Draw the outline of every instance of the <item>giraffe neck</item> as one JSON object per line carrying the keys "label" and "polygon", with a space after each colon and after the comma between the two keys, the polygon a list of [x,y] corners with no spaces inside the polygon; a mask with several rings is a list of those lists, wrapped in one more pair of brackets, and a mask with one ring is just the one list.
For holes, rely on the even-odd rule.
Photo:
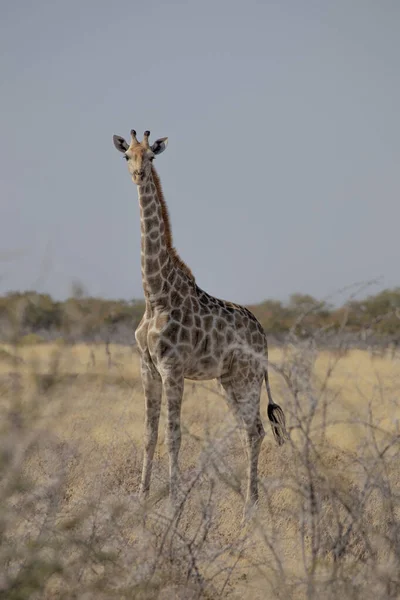
{"label": "giraffe neck", "polygon": [[194,278],[190,271],[180,258],[172,244],[172,238],[168,212],[157,172],[152,168],[151,176],[145,184],[138,187],[141,223],[141,260],[142,280],[146,301],[163,305],[168,304],[167,300],[173,288],[181,283],[183,278],[194,282]]}

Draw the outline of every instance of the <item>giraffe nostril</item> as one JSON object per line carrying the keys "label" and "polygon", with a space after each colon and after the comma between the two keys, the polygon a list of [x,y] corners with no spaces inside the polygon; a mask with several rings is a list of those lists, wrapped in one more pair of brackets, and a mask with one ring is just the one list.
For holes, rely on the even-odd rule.
{"label": "giraffe nostril", "polygon": [[133,174],[135,178],[139,180],[143,180],[144,178],[145,173],[144,170],[135,170]]}

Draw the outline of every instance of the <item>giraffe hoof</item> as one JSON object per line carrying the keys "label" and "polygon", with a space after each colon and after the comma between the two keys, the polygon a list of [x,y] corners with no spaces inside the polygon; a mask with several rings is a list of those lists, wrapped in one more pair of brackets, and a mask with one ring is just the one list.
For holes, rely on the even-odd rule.
{"label": "giraffe hoof", "polygon": [[149,493],[148,489],[147,489],[142,486],[140,486],[138,492],[138,498],[140,503],[145,503],[148,498],[148,493]]}
{"label": "giraffe hoof", "polygon": [[252,501],[246,502],[246,504],[243,511],[242,521],[242,525],[244,525],[248,523],[253,520],[253,519],[256,515],[258,510],[258,500],[256,501]]}

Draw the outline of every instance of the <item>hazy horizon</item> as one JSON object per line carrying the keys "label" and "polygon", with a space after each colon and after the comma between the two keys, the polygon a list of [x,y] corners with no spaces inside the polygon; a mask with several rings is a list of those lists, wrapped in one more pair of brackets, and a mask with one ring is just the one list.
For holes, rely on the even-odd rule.
{"label": "hazy horizon", "polygon": [[3,85],[0,101],[0,291],[36,289],[61,300],[70,294],[72,281],[81,281],[89,295],[123,299],[142,298],[139,213],[136,188],[111,140],[114,133],[129,137],[129,129],[151,130],[151,138],[169,136],[169,147],[155,162],[170,211],[175,246],[196,277],[199,286],[218,297],[249,304],[271,297],[284,301],[295,291],[323,298],[355,282],[381,278],[365,294],[400,285],[398,239],[400,176],[400,78],[400,4],[392,0],[324,3],[309,0],[273,2],[159,2],[59,2],[24,0],[4,5],[0,41],[0,63]]}

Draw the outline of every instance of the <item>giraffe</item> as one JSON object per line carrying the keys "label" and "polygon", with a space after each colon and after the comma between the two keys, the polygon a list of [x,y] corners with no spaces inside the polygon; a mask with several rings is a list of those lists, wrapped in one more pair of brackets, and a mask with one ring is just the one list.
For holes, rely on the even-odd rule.
{"label": "giraffe", "polygon": [[149,492],[153,458],[157,442],[162,393],[164,389],[167,410],[166,439],[169,457],[169,488],[172,505],[176,505],[179,478],[178,459],[181,442],[181,406],[185,379],[198,380],[217,379],[225,392],[228,404],[245,431],[248,454],[248,475],[245,514],[258,502],[258,485],[257,476],[259,452],[265,433],[260,415],[260,396],[262,383],[265,382],[268,396],[268,415],[276,442],[281,445],[287,437],[284,413],[273,401],[268,379],[268,352],[266,335],[258,320],[247,308],[213,297],[198,286],[191,271],[178,254],[173,245],[169,216],[159,177],[152,164],[155,157],[167,148],[168,138],[160,138],[150,146],[149,141],[150,131],[145,132],[142,142],[138,141],[135,130],[131,130],[131,141],[129,145],[121,136],[113,135],[114,146],[124,155],[131,176],[138,189],[141,227],[141,270],[145,301],[145,313],[135,333],[141,364],[141,375],[145,399],[144,452],[141,481],[139,493],[141,498],[146,498]]}

